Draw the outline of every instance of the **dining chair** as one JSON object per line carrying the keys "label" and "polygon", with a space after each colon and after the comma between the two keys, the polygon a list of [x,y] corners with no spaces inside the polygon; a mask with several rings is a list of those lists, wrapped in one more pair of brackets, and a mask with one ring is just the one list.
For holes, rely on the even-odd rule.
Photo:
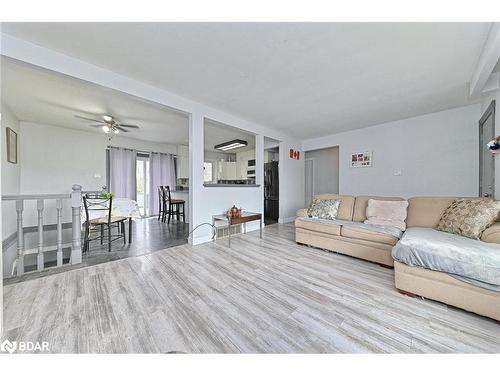
{"label": "dining chair", "polygon": [[164,219],[166,208],[166,200],[165,196],[164,187],[159,185],[158,190],[158,198],[159,196],[158,203],[158,220],[160,220],[164,221]]}
{"label": "dining chair", "polygon": [[[164,190],[164,194],[166,202],[168,202],[168,206],[165,209],[165,213],[168,218],[167,222],[169,225],[171,217],[175,215],[177,220],[180,220],[181,215],[185,224],[185,200],[179,199],[172,199],[171,194],[170,187],[165,185]],[[180,209],[182,206],[182,212]],[[165,220],[163,218],[163,223]]]}
{"label": "dining chair", "polygon": [[[103,244],[105,239],[107,238],[109,253],[111,250],[111,245],[113,241],[123,238],[123,243],[126,244],[125,225],[125,221],[128,218],[119,216],[113,217],[111,213],[112,209],[112,197],[108,198],[103,198],[98,195],[87,194],[83,196],[83,200],[86,218],[84,236],[84,252],[89,251],[90,242],[96,240],[100,240],[101,245]],[[113,235],[112,230],[115,225],[118,229],[118,234]],[[92,234],[101,233],[93,238]],[[107,230],[107,235],[105,235],[105,230]]]}

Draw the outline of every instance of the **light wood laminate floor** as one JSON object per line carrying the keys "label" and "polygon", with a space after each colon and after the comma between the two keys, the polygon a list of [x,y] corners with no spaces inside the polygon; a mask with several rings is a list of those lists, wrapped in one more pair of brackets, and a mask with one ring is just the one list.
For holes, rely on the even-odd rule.
{"label": "light wood laminate floor", "polygon": [[4,292],[4,308],[5,340],[48,341],[52,352],[165,352],[212,353],[240,352],[251,353],[424,352],[500,352],[500,323],[437,302],[400,295],[394,288],[393,271],[368,262],[321,250],[298,245],[294,241],[294,228],[290,225],[272,225],[265,228],[262,241],[255,232],[233,237],[231,250],[226,239],[193,247],[186,245],[170,248],[142,256],[124,259],[6,286]]}

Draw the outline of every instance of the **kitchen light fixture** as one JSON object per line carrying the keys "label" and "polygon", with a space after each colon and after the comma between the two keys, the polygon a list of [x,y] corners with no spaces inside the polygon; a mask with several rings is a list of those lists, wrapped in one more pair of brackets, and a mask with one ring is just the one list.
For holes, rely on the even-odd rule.
{"label": "kitchen light fixture", "polygon": [[215,149],[222,151],[226,151],[238,148],[247,146],[249,142],[242,140],[237,139],[230,141],[214,146]]}

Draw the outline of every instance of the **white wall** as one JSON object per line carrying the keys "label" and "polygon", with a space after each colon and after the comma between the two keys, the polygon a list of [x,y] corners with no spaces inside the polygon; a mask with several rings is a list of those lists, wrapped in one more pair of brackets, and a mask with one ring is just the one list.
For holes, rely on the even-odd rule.
{"label": "white wall", "polygon": [[314,176],[313,187],[313,194],[335,193],[339,192],[339,147],[330,147],[325,149],[315,150],[305,152],[305,159],[313,159]]}
{"label": "white wall", "polygon": [[[492,100],[496,100],[495,117],[495,131],[496,135],[500,135],[500,90],[496,90],[488,93],[482,96],[481,101],[481,115],[485,112]],[[495,199],[500,200],[500,157],[497,153],[495,156]]]}
{"label": "white wall", "polygon": [[[11,111],[4,105],[2,105],[1,110],[2,117],[1,122],[1,136],[2,144],[1,167],[2,189],[2,195],[9,194],[20,194],[20,153],[21,149],[20,144],[21,139],[20,128],[20,123]],[[15,205],[11,202],[2,202],[3,215],[2,226],[2,239],[5,239],[16,231],[16,216]],[[7,153],[5,147],[6,128],[8,127],[12,128],[18,135],[18,163],[15,164],[7,162]]]}
{"label": "white wall", "polygon": [[[279,192],[279,223],[285,223],[293,221],[297,210],[304,207],[305,201],[305,190],[304,177],[305,170],[304,155],[302,147],[300,143],[280,142],[279,167],[279,175],[280,179]],[[296,160],[289,157],[289,149],[300,151],[300,159]]]}
{"label": "white wall", "polygon": [[[476,196],[478,192],[478,123],[481,113],[481,106],[477,104],[383,124],[371,127],[304,141],[303,146],[305,151],[340,145],[340,157],[339,190],[341,194],[399,196],[406,197],[428,195],[439,195]],[[362,151],[373,151],[373,168],[350,168],[350,154]],[[396,171],[402,171],[400,176],[394,176]]]}

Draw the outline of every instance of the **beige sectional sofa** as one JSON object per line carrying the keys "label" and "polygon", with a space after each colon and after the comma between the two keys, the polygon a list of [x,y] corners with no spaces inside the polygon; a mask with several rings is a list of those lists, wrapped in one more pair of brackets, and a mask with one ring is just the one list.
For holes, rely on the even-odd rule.
{"label": "beige sectional sofa", "polygon": [[[395,268],[395,286],[400,292],[411,295],[417,295],[436,300],[495,319],[500,321],[500,292],[487,289],[459,280],[445,273],[419,267],[410,266],[393,260],[391,253],[393,247],[398,243],[399,238],[390,234],[373,232],[365,228],[347,223],[343,226],[342,221],[361,223],[366,219],[366,210],[369,199],[390,200],[404,200],[398,197],[354,196],[331,194],[323,194],[315,197],[321,199],[337,199],[341,200],[337,217],[339,221],[315,220],[307,219],[307,209],[298,210],[295,222],[297,243],[308,245],[352,256]],[[408,214],[406,222],[408,227],[436,228],[443,212],[453,201],[456,197],[416,197],[408,199]],[[482,232],[481,242],[500,244],[500,221]]]}

